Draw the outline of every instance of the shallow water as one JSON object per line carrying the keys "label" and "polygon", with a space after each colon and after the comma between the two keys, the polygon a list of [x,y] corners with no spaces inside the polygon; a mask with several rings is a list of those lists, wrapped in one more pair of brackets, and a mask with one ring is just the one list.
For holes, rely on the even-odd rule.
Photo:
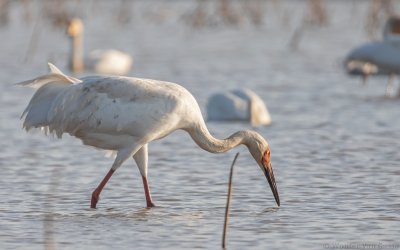
{"label": "shallow water", "polygon": [[[287,43],[305,12],[303,2],[291,1],[276,5],[268,4],[264,25],[256,28],[245,24],[238,28],[219,26],[193,30],[182,21],[177,13],[195,8],[194,4],[178,1],[168,5],[158,1],[157,8],[165,7],[163,23],[147,20],[145,13],[152,13],[152,7],[142,3],[133,4],[133,20],[127,25],[110,29],[114,23],[109,15],[97,15],[93,9],[87,11],[85,47],[89,48],[110,47],[121,48],[135,55],[135,67],[131,75],[177,82],[190,89],[204,111],[207,97],[216,91],[243,86],[253,89],[266,101],[273,120],[272,125],[255,129],[268,139],[282,207],[277,207],[264,176],[244,146],[220,155],[210,154],[198,148],[186,133],[179,131],[150,145],[149,179],[156,208],[146,209],[141,179],[133,160],[128,161],[116,172],[103,192],[97,210],[89,209],[91,193],[111,166],[112,159],[104,157],[103,152],[83,146],[75,139],[65,135],[62,141],[44,136],[39,132],[24,133],[19,118],[34,90],[15,87],[11,84],[46,73],[46,62],[50,60],[65,71],[69,43],[62,32],[45,23],[36,38],[30,39],[35,26],[20,20],[22,10],[13,4],[10,23],[0,29],[1,42],[0,51],[0,118],[0,165],[2,172],[0,183],[0,249],[38,249],[54,247],[64,249],[172,249],[195,248],[216,249],[220,247],[229,168],[236,152],[240,152],[234,175],[234,186],[228,235],[228,247],[232,249],[312,249],[359,248],[365,243],[388,249],[400,249],[400,152],[400,119],[399,98],[384,98],[386,78],[373,78],[362,88],[360,79],[346,76],[339,64],[349,49],[368,39],[364,27],[368,5],[366,1],[336,1],[329,4],[330,22],[326,27],[307,29],[302,36],[297,51],[290,50]],[[209,122],[209,129],[217,137],[226,137],[238,129],[251,129],[249,124]],[[104,26],[110,33],[102,36]]]}

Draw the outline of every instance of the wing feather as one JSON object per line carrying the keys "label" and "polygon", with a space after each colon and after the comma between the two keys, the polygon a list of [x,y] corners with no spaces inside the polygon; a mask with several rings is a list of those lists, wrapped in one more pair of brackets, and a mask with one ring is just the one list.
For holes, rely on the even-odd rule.
{"label": "wing feather", "polygon": [[68,90],[58,96],[54,102],[48,114],[48,119],[50,122],[49,130],[60,137],[62,133],[66,132],[79,137],[84,135],[86,131],[119,135],[124,134],[140,137],[151,136],[151,131],[158,133],[157,128],[168,126],[173,126],[177,123],[173,110],[177,108],[179,101],[172,91],[169,95],[163,87],[158,84],[139,79],[132,79],[116,77],[91,77],[89,78],[83,78],[83,84],[71,86]]}

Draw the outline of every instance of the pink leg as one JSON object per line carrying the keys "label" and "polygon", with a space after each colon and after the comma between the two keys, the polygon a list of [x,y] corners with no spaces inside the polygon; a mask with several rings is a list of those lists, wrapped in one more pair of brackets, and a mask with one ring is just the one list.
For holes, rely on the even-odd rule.
{"label": "pink leg", "polygon": [[101,182],[97,188],[96,188],[92,194],[91,204],[91,208],[96,208],[96,205],[99,199],[100,194],[102,190],[114,172],[113,168],[112,170],[111,168],[110,170]]}
{"label": "pink leg", "polygon": [[152,201],[151,195],[147,179],[146,177],[142,176],[142,177],[144,188],[146,198],[147,208],[150,208],[155,206],[153,202]]}

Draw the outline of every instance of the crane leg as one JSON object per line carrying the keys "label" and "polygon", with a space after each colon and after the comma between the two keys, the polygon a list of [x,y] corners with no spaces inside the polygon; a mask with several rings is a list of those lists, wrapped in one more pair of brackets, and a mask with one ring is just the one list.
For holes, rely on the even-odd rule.
{"label": "crane leg", "polygon": [[110,169],[110,170],[101,182],[97,188],[93,191],[92,195],[91,204],[91,208],[96,208],[96,205],[99,199],[100,194],[102,190],[115,171],[112,169]]}
{"label": "crane leg", "polygon": [[396,77],[396,75],[392,74],[391,73],[388,79],[388,82],[386,88],[385,95],[386,97],[390,97],[393,91],[393,81]]}
{"label": "crane leg", "polygon": [[367,80],[369,75],[367,74],[362,74],[362,85],[365,86],[367,85]]}
{"label": "crane leg", "polygon": [[146,199],[147,208],[150,208],[155,206],[153,202],[152,201],[150,190],[147,179],[147,177],[142,176],[142,177],[144,188]]}
{"label": "crane leg", "polygon": [[147,209],[155,206],[153,202],[152,201],[150,190],[147,178],[148,158],[148,144],[144,144],[133,156],[134,159],[137,165],[142,176],[143,183],[146,200]]}

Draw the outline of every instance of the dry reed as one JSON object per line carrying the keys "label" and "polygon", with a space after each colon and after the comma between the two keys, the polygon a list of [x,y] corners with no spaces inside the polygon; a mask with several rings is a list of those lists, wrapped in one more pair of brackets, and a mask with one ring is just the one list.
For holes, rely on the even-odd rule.
{"label": "dry reed", "polygon": [[238,156],[239,156],[239,153],[236,154],[231,166],[230,171],[229,181],[228,188],[227,200],[225,212],[225,217],[223,230],[222,247],[224,250],[226,247],[226,239],[227,227],[229,219],[229,212],[230,204],[232,193],[232,185],[233,171],[234,165]]}

